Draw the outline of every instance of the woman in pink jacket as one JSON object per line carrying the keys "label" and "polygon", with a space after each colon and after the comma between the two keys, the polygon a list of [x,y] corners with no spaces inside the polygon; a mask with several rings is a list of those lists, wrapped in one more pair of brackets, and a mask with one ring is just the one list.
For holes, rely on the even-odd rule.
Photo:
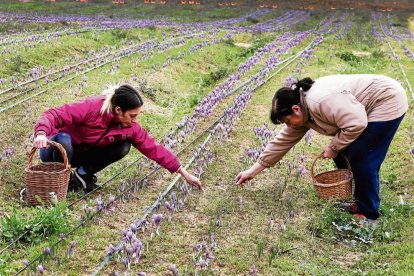
{"label": "woman in pink jacket", "polygon": [[269,143],[254,165],[249,169],[240,173],[236,178],[236,182],[240,185],[256,176],[260,172],[267,167],[273,166],[311,129],[328,136],[333,136],[330,142],[324,149],[323,154],[324,158],[333,158],[338,168],[346,168],[346,163],[340,155],[346,156],[350,162],[355,182],[355,191],[354,195],[356,202],[350,206],[359,218],[366,218],[373,222],[378,218],[380,202],[379,193],[379,172],[381,164],[384,160],[390,144],[408,108],[407,97],[403,88],[396,80],[380,75],[360,74],[362,75],[333,75],[320,78],[315,81],[309,78],[302,79],[291,87],[283,87],[276,92],[272,102],[271,119],[274,124],[284,123],[285,125],[275,139]]}
{"label": "woman in pink jacket", "polygon": [[40,117],[34,127],[35,137],[34,146],[41,149],[40,154],[41,160],[45,162],[49,161],[62,162],[61,153],[54,147],[48,147],[47,139],[60,143],[65,148],[70,165],[77,168],[71,178],[71,184],[74,188],[81,187],[87,191],[96,188],[96,173],[127,155],[132,145],[148,158],[153,160],[172,173],[180,173],[188,183],[201,189],[201,184],[198,178],[190,174],[183,168],[175,155],[163,146],[156,143],[155,139],[137,123],[137,119],[142,109],[143,102],[138,92],[131,85],[122,85],[110,91],[108,95],[91,97],[82,101],[47,110]]}

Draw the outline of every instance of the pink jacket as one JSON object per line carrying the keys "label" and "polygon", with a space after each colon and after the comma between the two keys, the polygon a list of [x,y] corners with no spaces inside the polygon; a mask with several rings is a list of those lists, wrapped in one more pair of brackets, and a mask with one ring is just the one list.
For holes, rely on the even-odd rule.
{"label": "pink jacket", "polygon": [[138,123],[133,123],[131,127],[122,128],[117,118],[112,113],[100,115],[100,110],[106,96],[93,96],[82,101],[64,105],[60,107],[49,109],[41,115],[34,127],[34,132],[45,131],[47,138],[61,132],[67,132],[72,138],[72,144],[83,144],[94,145],[111,123],[109,132],[102,138],[96,146],[99,147],[104,147],[119,141],[131,140],[133,146],[148,158],[153,160],[172,173],[177,171],[181,165],[176,156],[162,145],[157,144],[154,138],[150,136],[146,130],[141,127]]}

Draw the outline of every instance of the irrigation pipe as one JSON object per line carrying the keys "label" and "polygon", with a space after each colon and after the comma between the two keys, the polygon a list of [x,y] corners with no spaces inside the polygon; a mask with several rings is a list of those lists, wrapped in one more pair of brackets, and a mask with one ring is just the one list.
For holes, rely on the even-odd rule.
{"label": "irrigation pipe", "polygon": [[[397,62],[404,77],[404,79],[407,85],[412,97],[412,101],[414,101],[414,93],[410,83],[408,80],[407,76],[403,67],[399,59],[392,46],[388,40],[389,39],[384,38],[394,57],[394,58]],[[386,35],[386,34],[383,28],[382,23],[381,25],[380,23],[381,29],[384,35]]]}
{"label": "irrigation pipe", "polygon": [[[115,55],[114,56],[122,54],[123,51],[127,51],[135,48],[139,48],[135,51],[139,51],[140,47],[144,46],[144,44],[149,43],[156,42],[158,41],[154,39],[148,41],[137,44],[132,46],[117,50],[115,53],[109,53],[79,62],[75,64],[70,65],[65,68],[52,72],[48,73],[37,78],[29,81],[24,82],[0,92],[0,95],[15,90],[15,89],[37,81],[58,73],[73,69],[73,68],[101,59],[105,58],[111,55]],[[189,35],[178,38],[177,39],[190,37],[194,35],[200,34],[201,33],[196,33],[198,34]],[[176,38],[174,38],[167,42],[170,42],[176,40]]]}
{"label": "irrigation pipe", "polygon": [[[122,174],[133,165],[139,161],[144,157],[141,156],[129,164],[128,163],[123,169],[118,171],[115,175],[108,179],[102,184],[97,187],[91,191],[87,193],[80,198],[68,205],[68,208],[70,208],[88,197],[93,194],[97,191],[101,189],[113,180]],[[218,119],[205,130],[197,137],[191,142],[185,146],[182,150],[176,154],[179,155],[187,148],[200,138],[204,133],[210,129],[219,122],[219,120],[224,116],[222,116]],[[21,235],[10,243],[4,248],[0,251],[0,255],[9,248],[17,242],[31,230],[28,230]],[[252,81],[250,78],[225,95],[226,98]],[[296,55],[293,55],[276,64],[276,66],[284,63],[296,57]],[[149,174],[144,177],[148,177],[152,174]],[[165,134],[161,139],[165,138],[166,136]],[[300,52],[301,54],[306,48]],[[130,188],[126,189],[130,191]],[[125,191],[120,192],[124,193]]]}
{"label": "irrigation pipe", "polygon": [[[262,86],[274,76],[289,65],[303,53],[307,49],[312,46],[313,42],[312,41],[309,45],[295,55],[293,55],[280,62],[275,66],[288,62],[287,64],[278,70],[270,76],[262,83],[255,88],[256,89]],[[106,182],[85,195],[81,198],[74,202],[68,206],[71,207],[82,200],[103,187],[105,185],[120,175],[125,171],[125,167],[124,170],[120,171],[114,176],[106,181]],[[193,144],[201,137],[210,129],[218,123],[224,116],[224,114],[220,117],[181,150],[176,154],[179,155],[191,145]],[[252,81],[252,79],[248,79],[237,87],[224,96],[227,97],[234,93],[241,88]],[[181,175],[179,175],[162,194],[163,196],[161,199],[174,187],[175,183],[180,179]],[[29,265],[25,267],[18,271],[15,275],[18,275],[39,259],[44,254],[40,254],[40,255],[30,262]],[[24,233],[5,248],[0,251],[0,255],[14,244],[28,232],[27,230],[26,233]],[[82,222],[69,232],[65,235],[69,236],[77,229],[85,224],[85,222]],[[131,186],[122,191],[116,198],[122,197],[125,193],[133,188],[132,184]],[[143,158],[141,157],[127,165],[126,169],[130,167],[135,163]],[[143,177],[140,181],[148,177],[153,175],[157,170],[155,170]],[[186,166],[186,169],[191,165],[195,158],[194,156]],[[211,137],[211,133],[203,144],[204,146]],[[91,219],[99,213],[101,211],[97,211]],[[147,211],[144,216],[147,217],[150,212]],[[61,241],[59,241],[53,246],[55,246]],[[103,263],[102,269],[105,265]],[[154,209],[152,207],[151,211]],[[139,226],[143,223],[141,222]],[[75,78],[75,76],[71,78]]]}
{"label": "irrigation pipe", "polygon": [[[114,60],[112,60],[100,64],[94,67],[88,69],[76,75],[71,77],[60,83],[53,86],[40,91],[31,96],[30,96],[4,108],[0,109],[0,114],[20,104],[40,95],[48,91],[53,88],[55,88],[75,78],[85,74],[91,71],[101,67],[107,64],[114,62]],[[127,57],[128,57],[136,53],[142,49],[138,49],[133,52],[131,52],[125,55],[118,57],[117,58],[121,59]],[[194,34],[186,36],[182,37],[179,38],[186,38],[191,37],[196,35],[198,34]]]}
{"label": "irrigation pipe", "polygon": [[[142,226],[142,225],[146,220],[149,214],[151,214],[154,209],[159,205],[162,200],[172,189],[181,177],[179,174],[170,184],[159,196],[155,202],[151,205],[140,219],[134,223],[137,228]],[[285,59],[285,61],[290,60],[287,65],[284,66],[278,70],[268,78],[267,77],[266,81],[256,87],[255,89],[259,88],[278,73],[285,68],[292,62],[297,58],[309,47],[313,44],[313,42],[306,47],[306,48],[299,52],[295,55],[289,58]],[[96,276],[105,266],[113,256],[108,254],[105,258],[91,275]],[[125,241],[122,239],[115,248],[117,252],[121,249]],[[195,156],[194,155],[184,168],[186,169],[195,161]],[[201,147],[205,146],[212,136],[210,133],[209,135],[205,140],[201,146]],[[226,97],[234,93],[238,89],[234,89],[234,90],[224,96]],[[224,116],[224,113],[217,121],[213,123],[213,125],[217,124]],[[238,87],[239,88],[252,81],[250,79]]]}
{"label": "irrigation pipe", "polygon": [[[155,208],[159,205],[162,200],[172,189],[181,178],[183,176],[179,175],[169,184],[169,185],[158,197],[139,220],[134,223],[135,224],[137,228],[142,226],[142,225],[146,220],[149,214],[151,214]],[[106,257],[92,274],[90,274],[94,276],[98,274],[101,269],[103,269],[111,257],[111,255],[107,255]],[[196,158],[197,157],[193,156],[190,161],[186,164],[185,169],[188,169],[193,162],[194,162]],[[123,244],[124,244],[124,240],[121,240],[117,245],[115,248],[118,252],[121,249]],[[212,136],[210,133],[209,135],[205,140],[201,146],[205,146]]]}

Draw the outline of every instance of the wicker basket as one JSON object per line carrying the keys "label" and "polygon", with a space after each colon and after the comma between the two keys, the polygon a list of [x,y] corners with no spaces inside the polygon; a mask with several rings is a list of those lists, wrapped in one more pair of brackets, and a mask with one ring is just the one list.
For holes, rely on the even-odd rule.
{"label": "wicker basket", "polygon": [[349,162],[347,158],[345,158],[349,169],[338,169],[326,172],[321,173],[316,175],[314,173],[314,166],[317,160],[323,156],[319,155],[313,162],[311,168],[311,174],[316,192],[319,198],[326,199],[335,199],[342,200],[352,196],[353,192],[353,180],[352,173]]}
{"label": "wicker basket", "polygon": [[52,141],[48,141],[48,144],[57,148],[61,152],[64,162],[65,163],[53,162],[45,162],[38,165],[32,165],[32,161],[36,151],[36,147],[33,147],[29,155],[29,162],[28,166],[25,170],[25,182],[27,186],[27,190],[28,200],[30,205],[40,205],[41,203],[36,198],[38,195],[46,205],[49,205],[51,201],[51,194],[54,193],[57,197],[58,201],[60,201],[66,197],[70,175],[70,166],[68,163],[67,155],[65,149],[58,143]]}

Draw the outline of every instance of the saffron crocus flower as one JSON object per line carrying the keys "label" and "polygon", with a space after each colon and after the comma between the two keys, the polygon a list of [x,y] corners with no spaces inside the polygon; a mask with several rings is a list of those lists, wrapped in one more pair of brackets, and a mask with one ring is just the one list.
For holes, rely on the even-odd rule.
{"label": "saffron crocus flower", "polygon": [[305,164],[300,164],[297,169],[298,172],[301,177],[304,177],[305,176],[307,171],[304,165]]}
{"label": "saffron crocus flower", "polygon": [[201,271],[202,270],[207,266],[207,263],[200,257],[199,261],[196,263],[196,266],[200,267]]}
{"label": "saffron crocus flower", "polygon": [[210,246],[213,251],[217,249],[217,245],[215,241],[214,235],[211,235],[210,240]]}
{"label": "saffron crocus flower", "polygon": [[39,272],[42,276],[44,272],[44,269],[42,265],[39,265],[37,268],[38,274]]}
{"label": "saffron crocus flower", "polygon": [[23,260],[23,264],[26,266],[28,266],[30,264],[28,260]]}
{"label": "saffron crocus flower", "polygon": [[127,242],[131,242],[133,239],[135,235],[134,234],[131,230],[128,230],[125,236],[125,238]]}
{"label": "saffron crocus flower", "polygon": [[172,208],[173,209],[168,201],[165,201],[164,206],[165,204],[165,206],[169,212],[172,212]]}
{"label": "saffron crocus flower", "polygon": [[109,203],[108,210],[109,212],[113,212],[115,210],[116,206],[116,199],[114,195],[110,194],[109,197],[108,201]]}
{"label": "saffron crocus flower", "polygon": [[131,257],[133,253],[133,249],[131,247],[127,246],[125,248],[125,252],[127,255],[129,259],[130,255]]}
{"label": "saffron crocus flower", "polygon": [[71,241],[69,250],[68,251],[68,257],[72,257],[74,252],[74,249],[77,243],[75,242],[77,241]]}
{"label": "saffron crocus flower", "polygon": [[134,241],[133,244],[133,250],[135,254],[135,261],[136,263],[140,261],[139,260],[141,256],[141,250],[143,245],[141,241]]}
{"label": "saffron crocus flower", "polygon": [[210,260],[214,259],[214,256],[213,256],[208,248],[206,248],[206,256],[205,256],[207,260]]}
{"label": "saffron crocus flower", "polygon": [[173,274],[174,276],[178,276],[178,274],[179,276],[178,271],[175,264],[172,264],[169,269]]}
{"label": "saffron crocus flower", "polygon": [[253,273],[250,275],[255,276],[257,275],[257,269],[255,265],[253,265],[251,270],[252,272]]}
{"label": "saffron crocus flower", "polygon": [[64,233],[61,233],[60,236],[60,240],[66,240]]}
{"label": "saffron crocus flower", "polygon": [[182,199],[181,198],[178,202],[178,208],[181,209],[184,207],[184,203]]}
{"label": "saffron crocus flower", "polygon": [[102,201],[100,195],[96,200],[96,209],[98,212],[103,210],[104,208],[104,202]]}
{"label": "saffron crocus flower", "polygon": [[115,247],[111,244],[110,243],[108,250],[108,255],[112,255],[117,251]]}
{"label": "saffron crocus flower", "polygon": [[44,254],[49,255],[51,255],[51,249],[48,247],[47,246],[44,250]]}
{"label": "saffron crocus flower", "polygon": [[128,258],[124,258],[122,261],[122,262],[127,270],[131,269],[130,268],[130,262]]}
{"label": "saffron crocus flower", "polygon": [[193,251],[197,251],[198,253],[201,252],[202,248],[202,244],[196,244],[195,246],[194,244]]}
{"label": "saffron crocus flower", "polygon": [[152,217],[152,221],[153,223],[157,228],[161,226],[160,225],[162,219],[162,215],[160,214],[154,214]]}

